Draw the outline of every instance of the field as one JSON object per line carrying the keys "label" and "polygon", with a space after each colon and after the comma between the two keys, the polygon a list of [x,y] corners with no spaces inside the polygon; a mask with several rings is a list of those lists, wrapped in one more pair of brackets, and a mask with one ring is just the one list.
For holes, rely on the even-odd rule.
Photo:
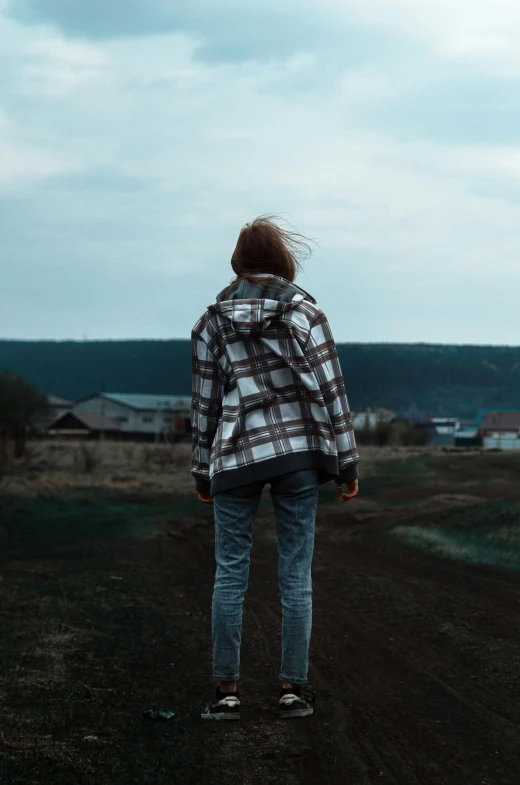
{"label": "field", "polygon": [[[520,454],[364,450],[360,499],[344,507],[334,502],[332,485],[323,487],[318,516],[314,570],[314,619],[310,681],[318,696],[315,716],[284,723],[275,714],[280,627],[273,517],[266,497],[256,526],[249,588],[245,610],[242,667],[243,720],[232,727],[202,723],[198,715],[211,687],[210,606],[214,566],[211,508],[198,504],[192,490],[187,446],[32,444],[26,460],[8,469],[0,483],[0,699],[2,710],[0,741],[0,782],[4,785],[117,785],[303,783],[364,785],[516,785],[520,780],[520,582]],[[162,723],[143,720],[142,711],[153,707],[173,710],[175,717]]]}

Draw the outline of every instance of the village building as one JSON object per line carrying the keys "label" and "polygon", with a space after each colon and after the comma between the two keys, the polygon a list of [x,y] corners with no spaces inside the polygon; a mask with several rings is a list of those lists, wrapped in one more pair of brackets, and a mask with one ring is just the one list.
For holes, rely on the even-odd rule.
{"label": "village building", "polygon": [[455,417],[429,417],[434,426],[436,433],[442,436],[453,436],[461,429],[461,423],[459,419]]}
{"label": "village building", "polygon": [[485,414],[480,424],[479,429],[480,434],[484,437],[499,439],[516,439],[520,438],[520,412],[508,411],[499,412],[495,411],[490,411]]}
{"label": "village building", "polygon": [[191,438],[191,423],[190,418],[191,396],[108,393],[102,392],[90,395],[76,402],[71,411],[75,414],[92,413],[119,424],[118,438],[127,438],[146,441],[177,441]]}
{"label": "village building", "polygon": [[53,437],[79,439],[99,439],[104,437],[113,438],[119,437],[121,431],[120,424],[116,421],[96,413],[67,411],[58,417],[52,424],[48,431],[48,435]]}
{"label": "village building", "polygon": [[479,435],[483,438],[484,446],[489,449],[520,449],[520,411],[489,411],[484,414],[479,426]]}

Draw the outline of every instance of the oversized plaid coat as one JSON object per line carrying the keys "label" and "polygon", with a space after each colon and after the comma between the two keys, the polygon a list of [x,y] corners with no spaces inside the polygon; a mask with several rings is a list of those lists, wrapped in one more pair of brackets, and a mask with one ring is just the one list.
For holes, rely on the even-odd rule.
{"label": "oversized plaid coat", "polygon": [[312,297],[294,284],[272,275],[261,275],[255,283],[243,281],[218,297],[197,322],[192,332],[192,369],[193,373],[192,408],[193,458],[192,469],[198,491],[214,493],[305,468],[316,468],[322,482],[332,479],[347,482],[357,477],[358,456],[344,383],[335,345],[326,317]]}

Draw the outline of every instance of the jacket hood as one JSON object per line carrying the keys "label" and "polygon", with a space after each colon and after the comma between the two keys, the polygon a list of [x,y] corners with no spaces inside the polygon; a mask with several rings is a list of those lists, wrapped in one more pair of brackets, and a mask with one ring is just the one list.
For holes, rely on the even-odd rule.
{"label": "jacket hood", "polygon": [[277,276],[271,275],[257,275],[256,279],[262,279],[261,283],[257,284],[246,280],[240,282],[231,288],[226,288],[218,295],[216,303],[209,307],[210,311],[219,313],[231,322],[236,333],[243,336],[259,334],[269,326],[271,322],[282,314],[294,308],[305,300],[315,304],[315,299],[297,285]]}

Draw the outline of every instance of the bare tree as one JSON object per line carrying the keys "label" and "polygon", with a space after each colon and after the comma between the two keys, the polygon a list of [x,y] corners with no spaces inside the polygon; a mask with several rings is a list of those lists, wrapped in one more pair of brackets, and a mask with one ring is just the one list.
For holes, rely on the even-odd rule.
{"label": "bare tree", "polygon": [[12,447],[14,458],[22,457],[25,451],[27,435],[33,430],[49,415],[49,405],[47,395],[39,390],[35,385],[7,370],[0,373],[0,463],[6,464],[9,459]]}

